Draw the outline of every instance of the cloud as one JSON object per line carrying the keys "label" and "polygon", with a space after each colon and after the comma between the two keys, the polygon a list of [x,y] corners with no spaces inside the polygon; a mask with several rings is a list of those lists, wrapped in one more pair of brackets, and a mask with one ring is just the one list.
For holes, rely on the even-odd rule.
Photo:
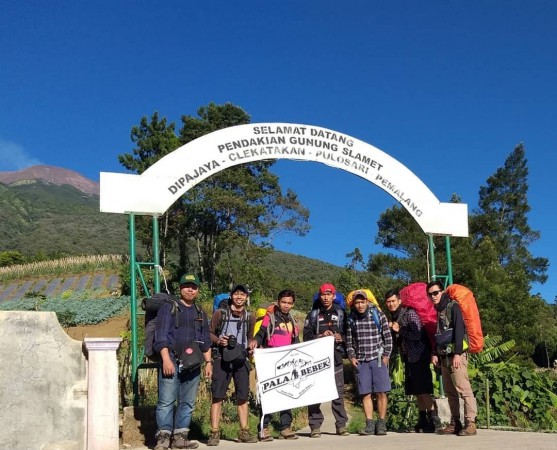
{"label": "cloud", "polygon": [[41,161],[27,154],[27,153],[22,146],[14,142],[4,140],[0,138],[0,171],[11,171],[20,170],[35,165],[42,164]]}

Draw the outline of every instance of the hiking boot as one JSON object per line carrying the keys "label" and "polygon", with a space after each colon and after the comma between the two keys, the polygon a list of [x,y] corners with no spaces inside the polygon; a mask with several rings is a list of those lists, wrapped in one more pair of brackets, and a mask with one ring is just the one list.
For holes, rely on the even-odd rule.
{"label": "hiking boot", "polygon": [[298,435],[289,427],[280,432],[279,438],[282,439],[293,440],[298,439]]}
{"label": "hiking boot", "polygon": [[465,422],[465,426],[458,434],[458,436],[472,436],[477,434],[476,426],[475,422],[471,421],[467,421]]}
{"label": "hiking boot", "polygon": [[249,432],[249,428],[244,428],[239,430],[238,437],[238,441],[241,443],[254,443],[258,442],[258,441],[257,437]]}
{"label": "hiking boot", "polygon": [[[427,425],[428,430],[433,429],[431,432],[436,432],[442,428],[442,424],[440,418],[436,415],[434,411],[428,411],[427,413],[428,427]],[[431,431],[423,431],[425,432],[429,432]]]}
{"label": "hiking boot", "polygon": [[427,431],[425,430],[428,425],[428,418],[426,412],[427,411],[419,411],[419,417],[418,421],[414,427],[414,431],[417,433],[426,432],[430,432],[432,431]]}
{"label": "hiking boot", "polygon": [[220,442],[220,430],[218,429],[211,429],[211,431],[206,445],[209,446],[218,446]]}
{"label": "hiking boot", "polygon": [[195,449],[200,445],[196,442],[189,441],[188,438],[189,429],[186,428],[178,430],[175,430],[173,434],[172,444],[171,449]]}
{"label": "hiking boot", "polygon": [[387,434],[386,424],[385,419],[378,419],[376,423],[375,434],[375,435],[379,436],[383,436]]}
{"label": "hiking boot", "polygon": [[262,442],[268,442],[273,441],[273,437],[272,437],[268,428],[263,428],[259,436],[259,440]]}
{"label": "hiking boot", "polygon": [[321,436],[321,432],[320,428],[315,428],[311,430],[310,438],[320,438]]}
{"label": "hiking boot", "polygon": [[341,427],[336,429],[336,434],[340,436],[349,436],[350,434],[347,428],[345,427]]}
{"label": "hiking boot", "polygon": [[168,450],[170,446],[170,442],[171,434],[169,431],[161,430],[155,436],[155,437],[157,439],[157,443],[153,450]]}
{"label": "hiking boot", "polygon": [[462,429],[462,424],[460,420],[461,419],[458,419],[452,418],[450,423],[445,427],[438,430],[436,434],[444,435],[459,434],[459,433]]}
{"label": "hiking boot", "polygon": [[372,435],[375,433],[375,429],[376,425],[374,420],[370,419],[366,419],[366,425],[364,429],[359,432],[360,435]]}

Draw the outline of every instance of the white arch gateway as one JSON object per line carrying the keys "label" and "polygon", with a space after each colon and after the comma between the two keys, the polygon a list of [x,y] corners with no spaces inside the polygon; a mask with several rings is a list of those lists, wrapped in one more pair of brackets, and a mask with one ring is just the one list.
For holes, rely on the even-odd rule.
{"label": "white arch gateway", "polygon": [[100,212],[148,215],[161,215],[188,190],[210,176],[235,165],[270,159],[286,159],[317,162],[346,171],[370,181],[396,199],[414,218],[426,234],[468,237],[468,213],[466,204],[442,203],[417,176],[401,163],[378,148],[345,134],[317,126],[283,123],[254,123],[219,130],[201,137],[177,149],[160,160],[140,175],[100,172]]}

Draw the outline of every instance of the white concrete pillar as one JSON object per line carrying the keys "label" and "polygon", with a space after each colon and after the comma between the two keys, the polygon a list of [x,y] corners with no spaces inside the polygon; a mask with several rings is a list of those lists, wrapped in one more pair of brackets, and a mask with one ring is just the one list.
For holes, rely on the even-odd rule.
{"label": "white concrete pillar", "polygon": [[88,390],[87,413],[87,450],[119,450],[119,407],[118,384],[118,364],[116,352],[122,340],[121,338],[85,338],[84,342],[88,355]]}

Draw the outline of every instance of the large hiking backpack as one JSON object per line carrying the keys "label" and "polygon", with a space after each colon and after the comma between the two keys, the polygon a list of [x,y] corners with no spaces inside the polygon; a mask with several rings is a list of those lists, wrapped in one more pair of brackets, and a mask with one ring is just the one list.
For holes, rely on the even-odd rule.
{"label": "large hiking backpack", "polygon": [[213,305],[213,314],[217,309],[222,308],[226,308],[229,304],[230,300],[230,296],[229,293],[221,293],[214,296]]}
{"label": "large hiking backpack", "polygon": [[369,302],[373,304],[374,306],[380,310],[381,310],[379,303],[370,289],[358,289],[350,292],[349,293],[346,297],[346,302],[349,308],[353,306],[352,305],[354,298],[355,294],[359,291],[361,291],[365,292]]}
{"label": "large hiking backpack", "polygon": [[484,345],[484,341],[479,312],[475,298],[471,290],[464,286],[456,284],[449,285],[445,291],[450,298],[459,304],[466,327],[466,332],[468,339],[470,353],[478,353],[482,351]]}
{"label": "large hiking backpack", "polygon": [[434,308],[433,303],[427,296],[426,283],[420,282],[413,283],[401,289],[399,294],[400,296],[402,306],[411,308],[415,310],[419,318],[423,328],[430,341],[431,348],[435,348],[435,340],[434,336],[437,330],[437,313]]}
{"label": "large hiking backpack", "polygon": [[142,308],[145,312],[145,327],[144,350],[144,355],[152,361],[160,361],[160,355],[154,351],[153,347],[155,339],[155,332],[157,320],[157,315],[160,307],[167,303],[171,303],[171,312],[175,319],[175,327],[178,328],[178,317],[177,313],[178,309],[178,299],[168,293],[160,292],[162,293],[156,293],[152,296],[148,298],[144,298],[142,302]]}
{"label": "large hiking backpack", "polygon": [[[179,324],[179,307],[178,298],[168,293],[162,292],[160,293],[156,293],[148,298],[144,298],[141,305],[143,310],[145,311],[145,326],[144,349],[144,355],[152,361],[156,362],[160,361],[160,354],[154,351],[155,332],[156,328],[158,312],[163,305],[167,303],[171,303],[171,313],[175,320],[175,328],[178,328]],[[194,304],[199,318],[202,318],[202,313],[198,306]]]}
{"label": "large hiking backpack", "polygon": [[[345,296],[341,293],[337,291],[334,298],[333,299],[333,303],[337,305],[342,309],[346,309],[346,305]],[[316,309],[319,308],[319,292],[318,292],[314,294],[313,298],[312,309]]]}

